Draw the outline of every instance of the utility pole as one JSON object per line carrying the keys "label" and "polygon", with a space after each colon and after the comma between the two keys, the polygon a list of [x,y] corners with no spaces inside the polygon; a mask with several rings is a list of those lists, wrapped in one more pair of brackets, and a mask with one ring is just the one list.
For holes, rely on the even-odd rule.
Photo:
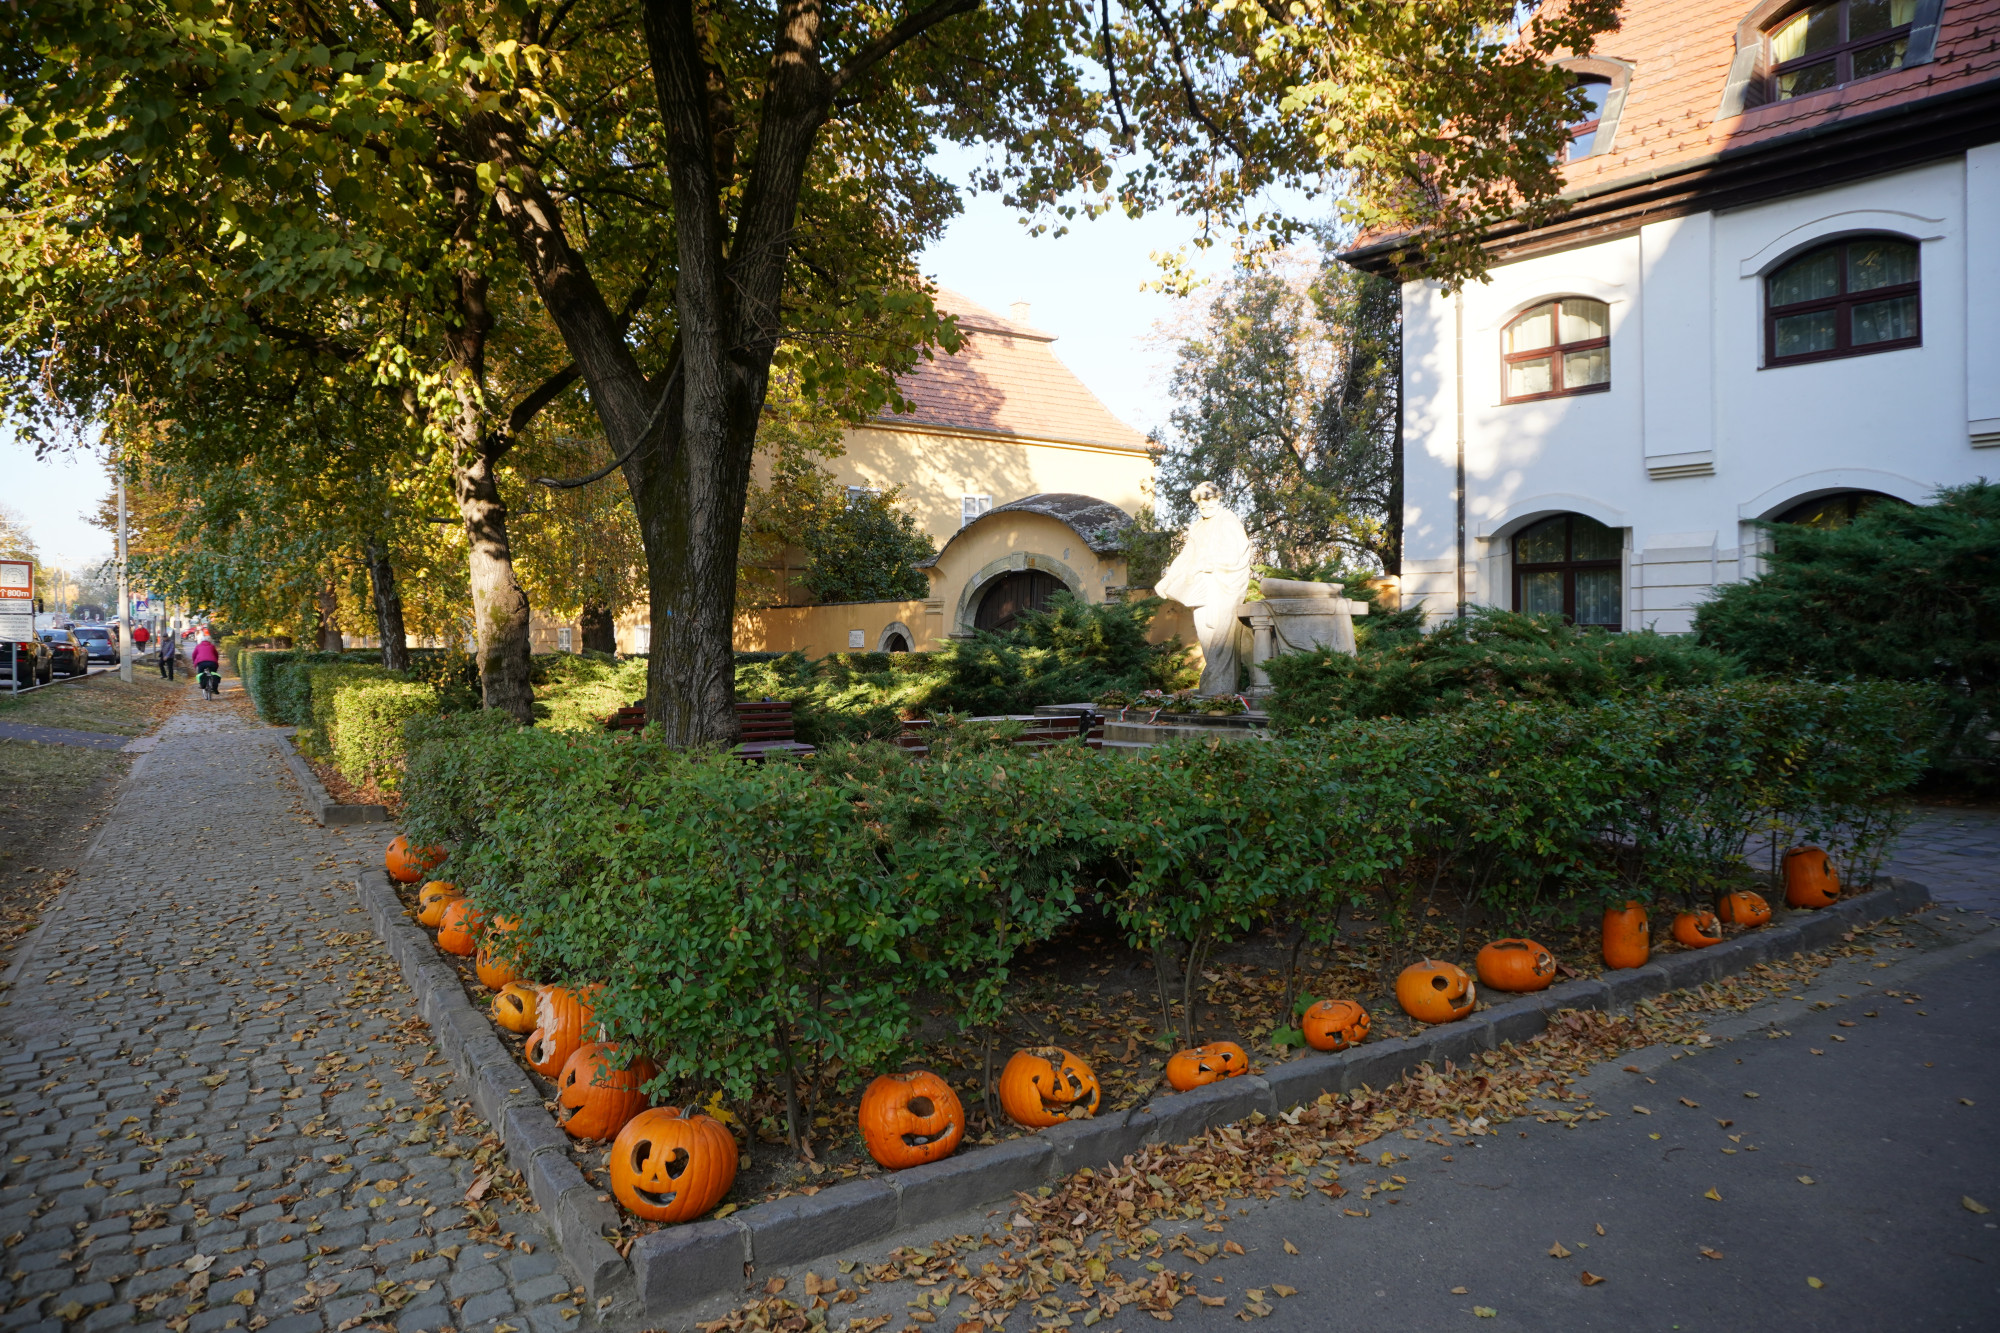
{"label": "utility pole", "polygon": [[127,683],[133,682],[133,658],[135,649],[132,636],[130,593],[128,577],[128,541],[126,492],[122,466],[117,466],[118,525],[117,542],[118,583],[118,612],[122,641],[120,645],[119,670],[120,679]]}

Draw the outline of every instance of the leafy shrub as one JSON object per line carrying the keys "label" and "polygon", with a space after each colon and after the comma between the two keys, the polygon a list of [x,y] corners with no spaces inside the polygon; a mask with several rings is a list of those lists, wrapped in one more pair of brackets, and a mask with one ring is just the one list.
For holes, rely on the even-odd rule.
{"label": "leafy shrub", "polygon": [[441,712],[451,713],[476,711],[483,707],[483,695],[477,662],[471,654],[456,649],[412,651],[407,678],[429,686],[436,692]]}
{"label": "leafy shrub", "polygon": [[335,709],[340,694],[359,685],[385,682],[391,679],[382,667],[335,661],[294,663],[289,669],[293,707],[303,716],[293,740],[300,751],[322,761],[332,761],[334,754]]}
{"label": "leafy shrub", "polygon": [[1762,576],[1722,588],[1697,610],[1695,628],[1700,641],[1738,656],[1753,670],[1772,673],[1811,672],[1931,683],[1941,692],[1941,728],[1931,747],[1932,765],[1943,774],[1984,785],[2000,782],[2000,574],[2000,485],[1983,482],[1941,490],[1930,505],[1879,504],[1841,528],[1825,529],[1793,524],[1767,525],[1772,547]]}
{"label": "leafy shrub", "polygon": [[438,702],[435,690],[422,683],[384,678],[340,680],[333,691],[327,747],[331,760],[344,778],[358,786],[373,785],[385,791],[394,791],[401,783],[405,754],[404,724],[409,718],[437,716]]}
{"label": "leafy shrub", "polygon": [[230,673],[239,676],[238,661],[243,646],[243,636],[232,634],[222,637],[218,643],[218,654]]}
{"label": "leafy shrub", "polygon": [[1022,751],[989,728],[968,728],[918,763],[887,744],[832,742],[807,762],[755,765],[600,733],[518,728],[493,713],[408,721],[407,831],[415,841],[451,847],[450,876],[485,908],[521,916],[523,964],[542,982],[604,983],[600,1017],[662,1067],[654,1091],[676,1102],[715,1088],[738,1098],[761,1086],[782,1088],[804,1107],[904,1054],[923,1003],[943,1001],[969,1029],[994,1021],[1014,961],[1087,907],[1111,915],[1134,945],[1154,952],[1163,1011],[1187,1017],[1184,986],[1210,949],[1267,924],[1323,940],[1361,903],[1399,939],[1444,898],[1507,925],[1575,918],[1627,897],[1691,903],[1735,875],[1752,836],[1815,840],[1838,855],[1848,882],[1868,881],[1898,817],[1883,797],[1911,781],[1922,758],[1909,743],[1930,725],[1925,691],[1895,684],[1749,681],[1679,692],[1639,691],[1578,706],[1490,699],[1416,719],[1338,720],[1285,740],[1159,747],[1137,758],[1111,757],[1074,744]]}
{"label": "leafy shrub", "polygon": [[579,653],[560,653],[537,657],[537,717],[553,728],[590,730],[600,728],[604,717],[647,694],[646,663],[643,659],[622,660],[607,654],[587,651]]}
{"label": "leafy shrub", "polygon": [[1279,656],[1267,665],[1275,691],[1268,706],[1276,725],[1293,730],[1345,718],[1414,717],[1457,710],[1482,701],[1515,700],[1576,704],[1658,690],[1695,688],[1727,680],[1739,670],[1727,656],[1682,637],[1643,632],[1614,634],[1566,625],[1558,618],[1483,609],[1426,633],[1391,628],[1362,642],[1352,656],[1329,649]]}

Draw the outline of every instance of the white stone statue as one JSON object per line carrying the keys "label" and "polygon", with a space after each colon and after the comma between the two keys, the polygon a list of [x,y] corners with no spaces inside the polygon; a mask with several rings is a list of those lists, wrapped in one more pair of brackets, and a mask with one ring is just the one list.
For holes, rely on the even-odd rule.
{"label": "white stone statue", "polygon": [[1249,584],[1253,547],[1240,520],[1221,503],[1218,489],[1204,481],[1189,494],[1201,516],[1187,529],[1182,550],[1164,571],[1154,591],[1190,608],[1205,661],[1197,693],[1212,698],[1238,692],[1238,609]]}

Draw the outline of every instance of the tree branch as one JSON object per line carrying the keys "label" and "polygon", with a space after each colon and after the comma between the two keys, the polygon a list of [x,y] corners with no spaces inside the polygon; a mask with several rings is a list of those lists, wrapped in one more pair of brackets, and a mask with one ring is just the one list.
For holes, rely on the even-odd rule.
{"label": "tree branch", "polygon": [[681,365],[677,359],[661,391],[658,402],[644,427],[626,452],[601,468],[581,478],[565,479],[538,477],[532,479],[535,484],[558,489],[573,489],[594,483],[621,467],[643,448],[661,424],[676,381],[680,375]]}
{"label": "tree branch", "polygon": [[1244,149],[1219,127],[1200,106],[1192,78],[1187,68],[1178,34],[1163,12],[1157,0],[1142,0],[1159,24],[1168,41],[1189,114],[1205,127],[1216,140],[1227,145],[1241,158],[1248,158]]}
{"label": "tree branch", "polygon": [[518,402],[509,414],[503,433],[510,438],[522,431],[537,414],[548,406],[581,376],[573,362],[557,372]]}
{"label": "tree branch", "polygon": [[931,5],[903,19],[887,32],[863,45],[831,79],[831,88],[835,94],[864,75],[900,47],[949,18],[978,9],[983,0],[935,0]]}

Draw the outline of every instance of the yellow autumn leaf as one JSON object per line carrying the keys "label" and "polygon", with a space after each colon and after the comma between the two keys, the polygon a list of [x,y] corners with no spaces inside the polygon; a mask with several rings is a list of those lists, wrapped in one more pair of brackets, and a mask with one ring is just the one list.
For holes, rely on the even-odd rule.
{"label": "yellow autumn leaf", "polygon": [[1968,1211],[1977,1214],[1989,1214],[1991,1209],[1967,1196],[1962,1196],[1961,1201],[1962,1206]]}
{"label": "yellow autumn leaf", "polygon": [[1713,1201],[1722,1201],[1722,1197],[1714,1186],[1705,1193],[1704,1197]]}
{"label": "yellow autumn leaf", "polygon": [[1806,1280],[1808,1285],[1815,1290],[1823,1288],[1824,1284],[1820,1278],[1809,1276]]}
{"label": "yellow autumn leaf", "polygon": [[1547,1253],[1553,1258],[1564,1259],[1571,1257],[1572,1253],[1558,1241],[1553,1243]]}

